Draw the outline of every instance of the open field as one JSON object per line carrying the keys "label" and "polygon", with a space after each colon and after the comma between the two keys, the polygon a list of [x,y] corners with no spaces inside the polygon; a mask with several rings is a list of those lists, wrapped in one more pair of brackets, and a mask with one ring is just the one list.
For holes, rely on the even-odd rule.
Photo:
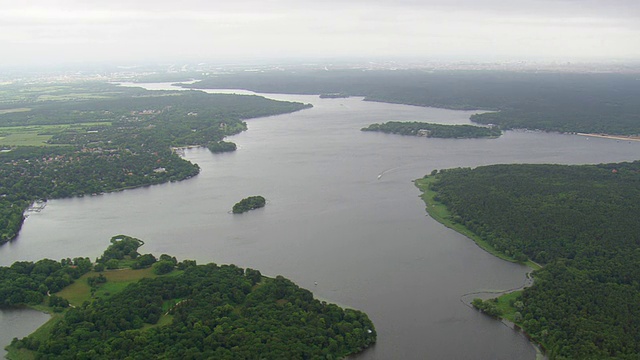
{"label": "open field", "polygon": [[11,109],[1,109],[0,111],[0,115],[12,113],[25,112],[31,111],[31,109],[29,108],[13,108]]}
{"label": "open field", "polygon": [[35,103],[53,101],[69,101],[99,99],[108,99],[116,97],[122,93],[119,91],[106,91],[102,86],[96,87],[79,83],[75,83],[56,85],[44,83],[40,84],[21,84],[5,83],[0,85],[0,103],[10,104],[29,103]]}
{"label": "open field", "polygon": [[61,124],[62,125],[38,125],[22,126],[0,127],[0,145],[11,146],[53,146],[47,143],[54,135],[69,130],[87,131],[87,127],[104,126],[110,126],[111,122],[97,122],[95,123]]}
{"label": "open field", "polygon": [[[143,278],[148,278],[157,277],[150,268],[135,270],[129,269],[107,270],[101,273],[107,278],[107,282],[99,286],[94,296],[97,297],[108,297],[123,290],[127,286]],[[91,271],[78,279],[72,284],[55,294],[66,299],[74,306],[80,306],[85,301],[91,301],[91,289],[86,280],[90,277],[97,277],[100,273]]]}
{"label": "open field", "polygon": [[36,101],[68,101],[79,100],[102,99],[110,99],[119,94],[120,93],[112,92],[110,93],[98,93],[94,94],[90,93],[69,93],[51,94],[47,94],[39,95]]}

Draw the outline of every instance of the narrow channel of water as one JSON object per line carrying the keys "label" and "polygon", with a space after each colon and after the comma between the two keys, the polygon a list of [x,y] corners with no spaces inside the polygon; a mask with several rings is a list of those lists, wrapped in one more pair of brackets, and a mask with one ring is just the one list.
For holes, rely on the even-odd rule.
{"label": "narrow channel of water", "polygon": [[[292,114],[249,120],[249,130],[230,138],[240,148],[234,153],[213,155],[206,149],[185,150],[186,158],[201,165],[201,174],[189,180],[99,196],[49,201],[45,209],[29,216],[18,239],[0,248],[0,266],[17,261],[81,256],[98,257],[114,234],[128,234],[145,240],[142,252],[166,253],[203,262],[229,263],[259,269],[266,275],[282,275],[313,291],[317,297],[368,312],[378,330],[378,345],[356,357],[362,359],[534,359],[535,351],[523,336],[463,305],[461,295],[475,291],[509,289],[523,284],[527,268],[500,260],[479,249],[473,242],[427,217],[413,180],[435,169],[501,163],[552,163],[575,164],[637,160],[640,144],[567,135],[512,130],[500,138],[464,140],[419,138],[358,131],[369,123],[396,120],[457,124],[468,123],[469,112],[367,102],[359,98],[329,99],[298,95],[266,95],[272,98],[312,103],[315,107]],[[249,195],[264,195],[269,201],[266,207],[241,215],[228,214],[234,202]],[[8,343],[13,336],[0,332],[0,342]],[[0,317],[0,329],[8,328]],[[154,85],[157,90],[167,85]]]}

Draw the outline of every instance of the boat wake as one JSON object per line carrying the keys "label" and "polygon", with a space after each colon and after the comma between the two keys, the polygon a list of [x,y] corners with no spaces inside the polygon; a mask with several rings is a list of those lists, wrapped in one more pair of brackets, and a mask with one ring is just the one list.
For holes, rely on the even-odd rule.
{"label": "boat wake", "polygon": [[[379,173],[377,177],[378,180],[382,179],[384,176],[393,173],[400,171],[402,171],[412,169],[419,169],[424,172],[428,171],[429,170],[429,166],[422,163],[414,163],[410,164],[407,164],[387,169]],[[416,176],[422,176],[419,172]]]}

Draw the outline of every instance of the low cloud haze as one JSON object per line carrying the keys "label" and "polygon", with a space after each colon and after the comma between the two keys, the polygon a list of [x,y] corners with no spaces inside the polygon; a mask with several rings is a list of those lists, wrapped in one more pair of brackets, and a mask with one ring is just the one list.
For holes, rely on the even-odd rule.
{"label": "low cloud haze", "polygon": [[116,0],[99,4],[76,0],[36,0],[32,1],[0,1],[0,46],[3,50],[1,65],[51,64],[73,62],[144,61],[225,61],[243,59],[370,57],[475,60],[640,60],[640,2],[628,0],[593,1],[563,0],[477,0],[399,0],[365,0],[315,2],[286,0],[242,0],[227,2],[191,0],[183,1],[133,1]]}

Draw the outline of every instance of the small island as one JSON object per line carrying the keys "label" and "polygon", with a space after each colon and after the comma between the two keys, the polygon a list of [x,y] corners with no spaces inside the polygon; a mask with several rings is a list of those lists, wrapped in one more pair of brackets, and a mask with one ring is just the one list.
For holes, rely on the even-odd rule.
{"label": "small island", "polygon": [[235,151],[237,148],[236,144],[232,142],[222,141],[218,141],[216,142],[212,142],[208,143],[207,147],[212,153],[216,153],[231,152]]}
{"label": "small island", "polygon": [[234,214],[238,214],[242,213],[259,208],[265,207],[266,202],[265,198],[261,196],[251,196],[243,199],[239,202],[234,205],[232,211]]}
{"label": "small island", "polygon": [[419,122],[401,122],[392,121],[380,124],[372,124],[360,130],[365,131],[374,131],[395,134],[416,136],[432,138],[454,138],[458,139],[467,138],[498,138],[501,134],[501,129],[494,127],[483,127],[468,125],[447,125]]}

